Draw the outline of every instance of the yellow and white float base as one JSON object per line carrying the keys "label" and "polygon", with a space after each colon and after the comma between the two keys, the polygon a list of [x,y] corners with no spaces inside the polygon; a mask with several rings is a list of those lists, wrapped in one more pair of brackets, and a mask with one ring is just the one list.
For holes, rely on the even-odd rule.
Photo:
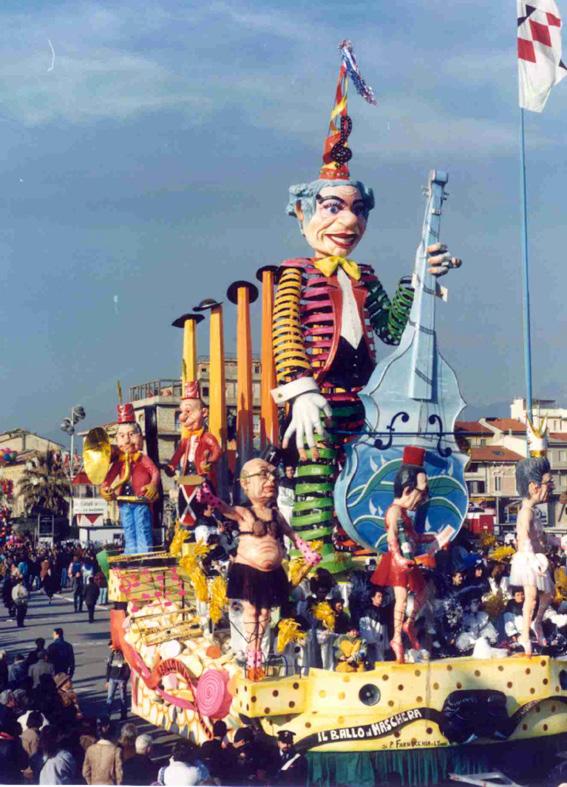
{"label": "yellow and white float base", "polygon": [[230,647],[230,630],[216,630],[214,636],[205,633],[183,578],[172,581],[167,560],[154,558],[155,564],[111,570],[111,585],[115,599],[128,602],[128,612],[113,610],[123,650],[132,668],[133,712],[155,725],[201,742],[210,737],[213,719],[224,718],[230,729],[244,722],[258,724],[272,737],[282,728],[294,732],[296,748],[308,754],[311,784],[345,784],[370,785],[385,779],[388,773],[398,773],[404,784],[434,784],[447,778],[448,771],[471,772],[495,768],[495,758],[513,748],[518,763],[530,753],[528,764],[537,763],[567,732],[567,661],[540,655],[486,659],[460,658],[408,664],[378,662],[372,671],[351,673],[312,669],[305,675],[270,677],[255,682],[247,680]]}

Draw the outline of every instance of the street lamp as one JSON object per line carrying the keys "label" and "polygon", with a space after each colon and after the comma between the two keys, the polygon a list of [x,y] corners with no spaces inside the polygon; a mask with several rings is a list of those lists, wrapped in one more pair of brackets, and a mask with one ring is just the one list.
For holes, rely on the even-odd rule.
{"label": "street lamp", "polygon": [[69,516],[69,527],[72,528],[73,518],[73,489],[72,485],[73,481],[74,444],[75,426],[86,417],[85,409],[81,406],[74,406],[71,410],[70,417],[65,417],[60,426],[61,430],[70,435],[70,456],[69,465],[70,483]]}

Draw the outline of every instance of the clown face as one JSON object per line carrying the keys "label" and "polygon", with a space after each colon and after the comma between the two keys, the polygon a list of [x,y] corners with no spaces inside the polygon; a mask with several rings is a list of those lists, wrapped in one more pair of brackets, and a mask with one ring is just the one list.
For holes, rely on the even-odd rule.
{"label": "clown face", "polygon": [[179,421],[183,428],[189,431],[194,431],[202,428],[207,412],[207,410],[199,399],[182,399],[180,406],[180,410]]}
{"label": "clown face", "polygon": [[359,190],[353,185],[337,185],[335,186],[325,186],[316,197],[316,210],[309,222],[304,222],[304,216],[300,206],[296,206],[296,214],[301,222],[306,240],[314,252],[314,257],[320,259],[329,256],[348,257],[358,244],[365,232],[367,221],[367,210]]}
{"label": "clown face", "polygon": [[127,423],[129,424],[121,424],[118,428],[116,435],[116,440],[118,448],[125,453],[135,453],[142,450],[143,444],[143,438],[139,426],[136,424]]}

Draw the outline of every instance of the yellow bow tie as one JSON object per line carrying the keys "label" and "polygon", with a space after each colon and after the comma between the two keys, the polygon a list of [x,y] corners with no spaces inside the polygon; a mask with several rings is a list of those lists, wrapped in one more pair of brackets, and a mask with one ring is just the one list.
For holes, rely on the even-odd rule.
{"label": "yellow bow tie", "polygon": [[325,258],[313,260],[313,265],[327,277],[329,277],[336,273],[337,269],[341,267],[349,277],[357,281],[361,279],[361,273],[359,265],[354,261],[338,256],[330,256]]}
{"label": "yellow bow tie", "polygon": [[126,464],[135,463],[142,455],[141,451],[137,451],[133,453],[126,453],[122,451],[120,453],[119,460]]}

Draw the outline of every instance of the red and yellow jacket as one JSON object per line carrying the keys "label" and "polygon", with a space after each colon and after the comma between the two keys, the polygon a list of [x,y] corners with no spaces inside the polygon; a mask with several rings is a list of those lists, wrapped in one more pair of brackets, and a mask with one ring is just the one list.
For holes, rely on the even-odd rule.
{"label": "red and yellow jacket", "polygon": [[[209,474],[209,470],[208,465],[211,465],[218,461],[222,453],[219,443],[212,434],[203,430],[198,436],[198,441],[195,453],[194,463],[197,474],[205,476]],[[177,449],[168,464],[170,470],[174,472],[179,464],[181,476],[185,475],[189,460],[190,443],[192,435],[187,435],[181,440]]]}

